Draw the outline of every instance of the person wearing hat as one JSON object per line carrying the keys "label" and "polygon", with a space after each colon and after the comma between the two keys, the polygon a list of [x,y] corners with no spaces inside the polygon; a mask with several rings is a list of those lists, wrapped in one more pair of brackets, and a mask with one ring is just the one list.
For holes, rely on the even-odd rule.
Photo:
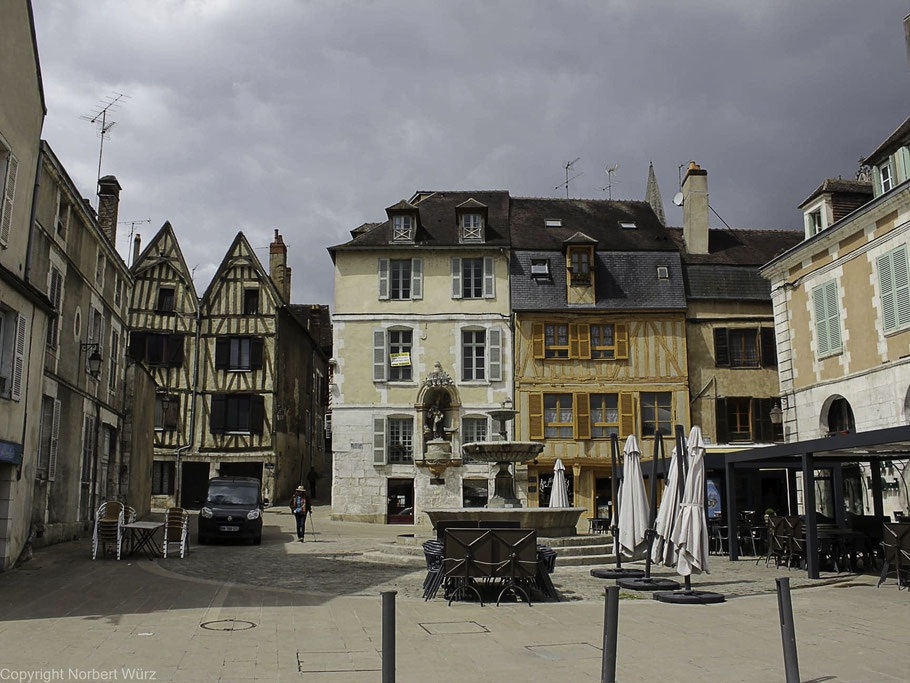
{"label": "person wearing hat", "polygon": [[292,497],[290,507],[296,519],[296,525],[297,537],[300,542],[304,541],[305,526],[307,514],[311,512],[311,504],[305,488],[302,485],[297,487]]}

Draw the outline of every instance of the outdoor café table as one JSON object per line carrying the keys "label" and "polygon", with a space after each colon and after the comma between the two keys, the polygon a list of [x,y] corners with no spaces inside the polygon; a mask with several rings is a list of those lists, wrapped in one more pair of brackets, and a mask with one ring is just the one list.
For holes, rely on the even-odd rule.
{"label": "outdoor caf\u00e9 table", "polygon": [[138,551],[142,550],[149,559],[154,559],[161,556],[161,549],[155,537],[157,530],[164,528],[164,522],[146,521],[139,521],[124,525],[124,529],[129,530],[131,540],[130,547],[129,556],[135,555]]}
{"label": "outdoor caf\u00e9 table", "polygon": [[835,572],[841,571],[838,561],[843,564],[845,570],[848,565],[850,570],[856,571],[858,550],[862,547],[865,551],[869,541],[868,536],[862,532],[850,529],[834,527],[836,528],[819,528],[818,535],[820,550],[830,549],[831,556],[834,563]]}

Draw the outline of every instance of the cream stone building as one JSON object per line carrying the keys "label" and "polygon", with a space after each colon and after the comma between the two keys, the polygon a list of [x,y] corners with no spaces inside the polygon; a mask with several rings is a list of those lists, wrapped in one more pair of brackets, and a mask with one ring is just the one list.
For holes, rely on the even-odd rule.
{"label": "cream stone building", "polygon": [[487,439],[495,428],[487,413],[511,399],[512,337],[509,315],[509,194],[503,191],[421,192],[386,209],[387,221],[366,224],[352,231],[352,241],[329,248],[335,267],[335,296],[333,313],[334,363],[332,387],[333,515],[340,519],[395,523],[429,524],[423,509],[485,504],[492,492],[489,465],[462,461],[461,443]]}

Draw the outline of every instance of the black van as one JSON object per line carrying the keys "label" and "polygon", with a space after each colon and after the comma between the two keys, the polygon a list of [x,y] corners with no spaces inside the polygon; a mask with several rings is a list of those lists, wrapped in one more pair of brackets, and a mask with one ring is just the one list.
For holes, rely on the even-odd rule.
{"label": "black van", "polygon": [[256,545],[261,543],[263,505],[259,480],[251,477],[216,477],[209,480],[206,499],[200,510],[198,522],[198,544],[203,545],[216,538],[249,540]]}

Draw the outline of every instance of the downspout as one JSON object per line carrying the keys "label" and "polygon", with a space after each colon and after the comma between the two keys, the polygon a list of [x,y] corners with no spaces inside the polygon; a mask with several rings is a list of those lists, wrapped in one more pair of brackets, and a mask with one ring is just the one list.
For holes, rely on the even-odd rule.
{"label": "downspout", "polygon": [[194,445],[195,435],[196,409],[199,363],[201,332],[201,303],[197,298],[197,308],[195,317],[196,323],[196,330],[193,365],[194,365],[191,389],[190,424],[189,443],[178,448],[175,453],[175,500],[178,505],[182,505],[181,495],[182,489],[181,455],[192,449]]}

